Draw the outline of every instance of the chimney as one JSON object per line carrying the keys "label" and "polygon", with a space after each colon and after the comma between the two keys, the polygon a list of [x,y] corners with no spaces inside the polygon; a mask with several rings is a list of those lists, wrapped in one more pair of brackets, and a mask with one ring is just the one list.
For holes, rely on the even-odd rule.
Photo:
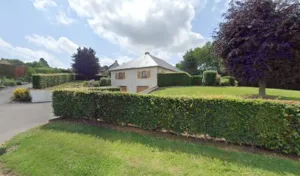
{"label": "chimney", "polygon": [[150,52],[145,52],[145,55],[150,55]]}

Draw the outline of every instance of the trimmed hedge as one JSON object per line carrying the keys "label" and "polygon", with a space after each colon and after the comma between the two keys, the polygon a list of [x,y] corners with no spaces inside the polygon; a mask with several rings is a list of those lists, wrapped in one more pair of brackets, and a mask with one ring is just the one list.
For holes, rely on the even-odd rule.
{"label": "trimmed hedge", "polygon": [[111,86],[111,79],[106,77],[102,77],[101,79],[100,77],[100,86]]}
{"label": "trimmed hedge", "polygon": [[217,71],[207,70],[209,71],[204,71],[203,74],[203,82],[202,80],[203,85],[208,86],[214,86],[219,85],[219,80],[217,79],[220,79],[216,76],[218,76]]}
{"label": "trimmed hedge", "polygon": [[221,86],[231,86],[231,84],[230,79],[222,77],[221,76],[220,85]]}
{"label": "trimmed hedge", "polygon": [[228,76],[223,76],[222,78],[230,80],[229,81],[231,86],[235,86],[235,81],[236,81],[234,77]]}
{"label": "trimmed hedge", "polygon": [[179,72],[177,73],[158,73],[157,76],[158,85],[159,87],[174,86],[187,86],[191,85],[191,77],[188,73],[184,72]]}
{"label": "trimmed hedge", "polygon": [[156,130],[171,130],[178,133],[186,132],[189,134],[205,134],[215,138],[225,138],[227,142],[261,147],[284,153],[300,155],[300,106],[262,100],[251,100],[216,98],[164,97],[149,95],[128,94],[120,93],[108,93],[92,91],[83,91],[55,90],[53,93],[53,107],[55,115],[64,118],[77,118],[100,119],[107,123],[121,125],[133,124],[143,129]]}
{"label": "trimmed hedge", "polygon": [[95,87],[91,88],[88,88],[89,91],[101,91],[116,92],[120,92],[121,91],[119,87]]}
{"label": "trimmed hedge", "polygon": [[191,85],[195,85],[198,86],[202,85],[202,80],[204,78],[200,75],[195,75],[191,77]]}
{"label": "trimmed hedge", "polygon": [[36,74],[32,76],[32,80],[33,88],[36,89],[42,89],[55,86],[58,85],[75,80],[75,78],[74,74],[68,74],[64,73],[66,74]]}

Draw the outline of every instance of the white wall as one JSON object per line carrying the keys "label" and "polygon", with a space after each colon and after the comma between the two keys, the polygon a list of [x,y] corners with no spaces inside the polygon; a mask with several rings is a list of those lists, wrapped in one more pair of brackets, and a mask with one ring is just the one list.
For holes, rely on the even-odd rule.
{"label": "white wall", "polygon": [[34,103],[45,102],[51,102],[52,100],[52,92],[51,90],[41,89],[30,89],[30,94],[32,98],[32,102]]}
{"label": "white wall", "polygon": [[[112,86],[116,87],[121,86],[126,86],[127,88],[127,92],[132,92],[136,93],[137,87],[138,86],[147,86],[150,88],[157,86],[157,79],[158,67],[148,67],[150,68],[131,69],[126,70],[112,71],[111,74],[111,82]],[[150,78],[144,79],[138,79],[138,71],[151,71],[150,76]],[[125,79],[115,79],[115,73],[117,73],[118,72],[125,72]]]}

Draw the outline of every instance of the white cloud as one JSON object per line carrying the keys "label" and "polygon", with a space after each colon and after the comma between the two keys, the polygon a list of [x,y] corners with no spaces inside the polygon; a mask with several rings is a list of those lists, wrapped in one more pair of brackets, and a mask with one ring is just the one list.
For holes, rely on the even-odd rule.
{"label": "white cloud", "polygon": [[35,8],[40,10],[44,10],[48,7],[56,7],[57,5],[55,1],[53,0],[33,0],[33,4]]}
{"label": "white cloud", "polygon": [[30,62],[39,60],[39,58],[43,58],[51,65],[49,66],[55,67],[66,68],[66,65],[65,65],[59,60],[55,58],[56,57],[42,50],[31,50],[31,49],[12,45],[1,38],[0,39],[0,53],[1,53],[3,57],[13,58],[17,58],[25,62]]}
{"label": "white cloud", "polygon": [[56,16],[57,21],[62,24],[66,25],[70,25],[71,24],[74,22],[74,19],[70,18],[64,11],[60,11]]}
{"label": "white cloud", "polygon": [[192,20],[195,18],[196,8],[203,8],[207,1],[203,0],[198,1],[192,0],[137,0],[124,0],[120,1],[102,0],[68,0],[71,9],[77,13],[77,15],[87,20],[88,24],[93,30],[97,34],[101,37],[111,42],[119,45],[124,49],[139,55],[144,53],[145,51],[149,51],[152,53],[168,53],[164,55],[176,55],[184,53],[188,49],[196,47],[204,43],[204,38],[200,33],[192,32]]}
{"label": "white cloud", "polygon": [[78,47],[78,45],[73,42],[66,37],[61,37],[58,39],[57,40],[52,37],[48,36],[47,37],[34,34],[35,35],[29,35],[25,36],[25,40],[26,39],[30,42],[35,44],[39,46],[42,46],[49,50],[59,53],[61,52],[65,52],[71,56],[76,50]]}

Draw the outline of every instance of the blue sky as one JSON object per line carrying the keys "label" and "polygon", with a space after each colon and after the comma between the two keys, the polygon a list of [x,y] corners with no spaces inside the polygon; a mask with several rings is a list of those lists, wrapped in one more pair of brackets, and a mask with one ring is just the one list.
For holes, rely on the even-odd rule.
{"label": "blue sky", "polygon": [[72,61],[71,55],[75,52],[77,47],[91,47],[96,51],[102,65],[110,65],[115,59],[122,63],[137,58],[146,51],[167,61],[174,65],[181,60],[182,56],[188,49],[197,47],[202,45],[207,41],[211,40],[213,29],[217,27],[222,18],[222,13],[226,11],[229,0],[113,0],[15,0],[2,2],[0,8],[0,19],[1,23],[0,32],[0,57],[5,58],[16,58],[27,62],[37,60],[41,57],[45,58],[49,62],[51,66],[69,68]]}

